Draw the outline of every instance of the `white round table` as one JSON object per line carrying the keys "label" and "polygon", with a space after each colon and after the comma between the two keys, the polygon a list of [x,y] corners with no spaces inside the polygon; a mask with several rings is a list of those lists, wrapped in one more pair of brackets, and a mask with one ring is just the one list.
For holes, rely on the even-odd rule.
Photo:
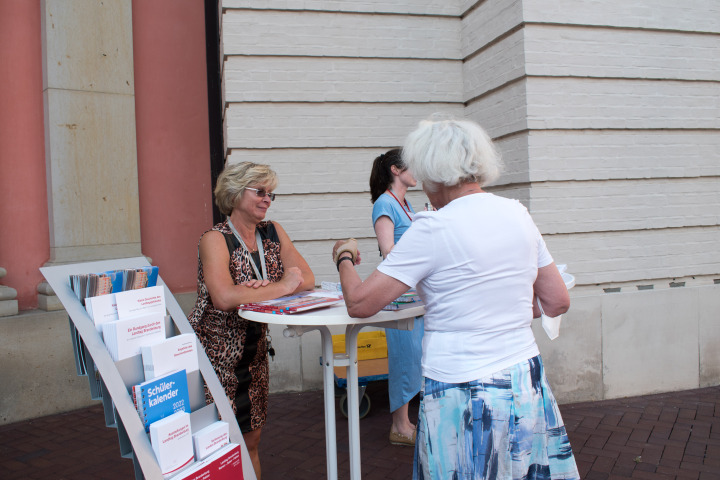
{"label": "white round table", "polygon": [[[327,479],[337,480],[337,457],[334,384],[334,366],[345,366],[347,370],[348,424],[350,470],[350,479],[355,480],[361,479],[360,437],[359,428],[359,399],[357,345],[357,337],[362,328],[372,326],[410,330],[413,326],[414,318],[425,314],[425,308],[421,303],[413,307],[395,311],[382,311],[368,318],[354,318],[349,316],[344,302],[331,307],[288,315],[282,315],[240,310],[239,315],[244,318],[261,323],[287,325],[283,335],[287,337],[299,336],[306,332],[314,330],[320,331],[322,343],[323,373],[327,463]],[[346,336],[345,340],[346,350],[345,354],[333,354],[332,336],[328,326],[345,326]]]}

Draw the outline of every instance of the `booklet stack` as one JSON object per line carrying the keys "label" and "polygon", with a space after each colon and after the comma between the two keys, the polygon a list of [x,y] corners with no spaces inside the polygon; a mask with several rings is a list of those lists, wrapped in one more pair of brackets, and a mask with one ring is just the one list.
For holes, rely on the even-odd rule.
{"label": "booklet stack", "polygon": [[198,461],[204,460],[221,448],[229,443],[229,425],[223,421],[216,421],[192,435],[195,458]]}
{"label": "booklet stack", "polygon": [[149,431],[151,424],[180,411],[191,413],[186,370],[181,369],[142,383],[132,387],[133,402],[146,430]]}
{"label": "booklet stack", "polygon": [[140,354],[142,346],[151,344],[159,341],[165,339],[165,328],[164,316],[150,315],[138,317],[106,323],[102,325],[104,341],[112,359],[116,362]]}
{"label": "booklet stack", "polygon": [[[159,286],[126,291],[114,294],[114,303],[110,297],[104,301],[98,300],[89,301],[91,318],[96,326],[102,330],[102,337],[110,354],[114,361],[119,361],[140,354],[142,347],[163,341],[165,337],[165,315],[166,311],[164,293],[164,287]],[[118,320],[113,320],[116,314]]]}
{"label": "booklet stack", "polygon": [[150,425],[149,432],[152,447],[164,478],[173,476],[193,463],[194,459],[191,431],[190,415],[183,411],[179,411]]}
{"label": "booklet stack", "polygon": [[231,443],[226,445],[209,457],[202,461],[197,462],[177,475],[173,477],[173,480],[243,480],[244,476],[242,468],[242,457],[240,445]]}
{"label": "booklet stack", "polygon": [[421,300],[415,289],[411,289],[405,293],[383,308],[383,310],[389,311],[400,310],[413,307],[417,305]]}
{"label": "booklet stack", "polygon": [[86,298],[85,307],[98,332],[102,337],[102,325],[106,323],[118,320],[117,304],[113,293],[109,293],[103,295],[95,296]]}
{"label": "booklet stack", "polygon": [[[82,305],[86,307],[86,299],[115,293],[132,288],[151,287],[157,285],[158,267],[152,266],[132,269],[114,270],[104,272],[85,274],[74,274],[69,276],[70,287]],[[71,323],[71,332],[76,361],[77,375],[87,375],[84,343],[76,328]],[[98,332],[103,333],[97,323],[103,323],[102,320],[95,324]],[[142,278],[142,281],[134,281],[138,278]],[[132,282],[128,281],[132,277]]]}
{"label": "booklet stack", "polygon": [[243,304],[238,307],[238,310],[254,311],[266,313],[279,314],[291,314],[332,306],[343,302],[342,292],[321,290],[304,291],[297,294],[266,301]]}
{"label": "booklet stack", "polygon": [[80,274],[70,275],[70,286],[82,305],[85,305],[86,298],[129,290],[156,286],[158,275],[158,266],[148,266],[134,269],[113,270],[104,272],[85,274]]}
{"label": "booklet stack", "polygon": [[147,381],[170,372],[176,369],[183,368],[189,373],[199,369],[197,340],[195,334],[180,334],[150,345],[142,346],[141,349],[144,377]]}

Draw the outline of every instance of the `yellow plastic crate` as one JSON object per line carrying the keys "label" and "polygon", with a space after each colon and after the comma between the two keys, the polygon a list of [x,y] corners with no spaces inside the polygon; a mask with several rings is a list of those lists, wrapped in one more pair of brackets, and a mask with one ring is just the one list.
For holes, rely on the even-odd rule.
{"label": "yellow plastic crate", "polygon": [[[387,358],[387,343],[384,331],[369,331],[358,333],[358,360],[367,360]],[[346,348],[345,343],[345,335],[333,335],[333,353],[344,353]]]}

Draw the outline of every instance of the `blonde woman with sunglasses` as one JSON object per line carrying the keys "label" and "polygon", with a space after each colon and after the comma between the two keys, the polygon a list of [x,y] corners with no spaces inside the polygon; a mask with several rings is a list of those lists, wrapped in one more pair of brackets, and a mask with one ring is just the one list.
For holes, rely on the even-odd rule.
{"label": "blonde woman with sunglasses", "polygon": [[189,320],[210,359],[236,415],[258,480],[261,476],[258,448],[262,428],[266,421],[268,391],[269,387],[267,326],[240,318],[235,311],[240,304],[266,300],[314,288],[315,278],[308,264],[295,247],[280,223],[264,220],[275,197],[277,175],[269,166],[247,162],[227,166],[219,176],[215,190],[215,202],[219,209],[228,218],[203,234],[199,242],[198,277],[198,295],[196,303],[189,316]]}

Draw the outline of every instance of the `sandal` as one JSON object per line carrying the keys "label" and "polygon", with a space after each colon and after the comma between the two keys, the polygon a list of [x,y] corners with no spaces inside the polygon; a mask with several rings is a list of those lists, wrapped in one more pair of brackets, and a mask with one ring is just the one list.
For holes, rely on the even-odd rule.
{"label": "sandal", "polygon": [[416,439],[416,432],[414,431],[411,437],[402,434],[398,432],[391,431],[389,435],[389,440],[391,444],[395,445],[410,446],[414,446]]}

